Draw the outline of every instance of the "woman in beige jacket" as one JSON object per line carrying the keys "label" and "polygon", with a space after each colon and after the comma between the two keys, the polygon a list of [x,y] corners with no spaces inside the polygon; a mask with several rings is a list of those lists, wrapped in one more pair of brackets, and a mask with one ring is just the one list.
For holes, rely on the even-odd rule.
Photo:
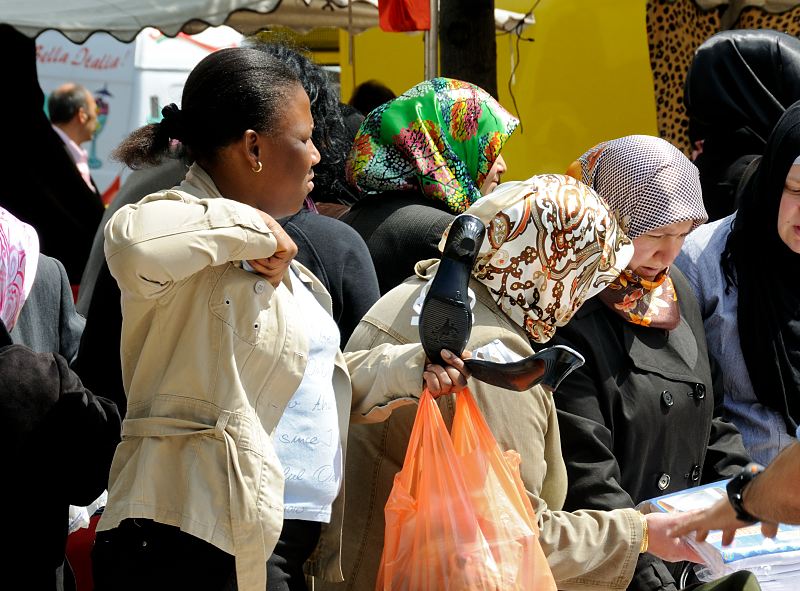
{"label": "woman in beige jacket", "polygon": [[[488,230],[469,284],[475,298],[473,327],[467,348],[474,354],[501,361],[527,356],[552,337],[557,327],[565,325],[582,303],[616,278],[632,256],[634,250],[603,202],[592,190],[574,179],[559,175],[541,175],[520,183],[505,183],[466,211],[484,220]],[[644,516],[635,510],[562,512],[568,484],[552,393],[537,385],[519,394],[470,379],[471,390],[501,448],[517,450],[522,456],[521,475],[539,520],[542,547],[560,590],[625,589],[631,578],[640,553],[648,550],[668,559],[698,558],[686,545],[665,535],[672,518],[663,514]],[[351,426],[345,477],[352,485],[346,500],[342,554],[345,584],[317,586],[326,591],[373,591],[383,545],[385,505],[395,476],[402,465],[417,406],[398,407],[380,424]],[[417,320],[428,282],[435,276],[438,260],[418,262],[416,275],[382,297],[364,317],[349,341],[346,350],[357,350],[389,344],[404,345],[419,342]],[[449,427],[454,414],[454,396],[439,397],[439,406]]]}
{"label": "woman in beige jacket", "polygon": [[[244,591],[305,590],[304,562],[311,573],[341,581],[338,551],[344,500],[343,470],[349,420],[369,420],[374,405],[391,405],[394,397],[419,395],[424,380],[438,392],[447,393],[466,382],[457,367],[426,366],[421,345],[384,346],[343,356],[327,292],[313,275],[292,260],[297,249],[274,219],[297,212],[313,185],[313,167],[320,157],[311,139],[312,123],[308,97],[294,74],[281,62],[257,49],[232,48],[215,52],[199,63],[186,81],[180,110],[174,104],[163,109],[164,121],[135,131],[117,152],[131,166],[157,161],[175,139],[184,144],[194,162],[182,184],[119,209],[105,228],[105,250],[110,270],[121,287],[123,316],[121,355],[128,409],[110,476],[108,505],[99,525],[93,557],[96,589],[238,589]],[[323,535],[336,539],[333,546],[318,542]],[[315,550],[326,555],[325,562],[311,555]]]}

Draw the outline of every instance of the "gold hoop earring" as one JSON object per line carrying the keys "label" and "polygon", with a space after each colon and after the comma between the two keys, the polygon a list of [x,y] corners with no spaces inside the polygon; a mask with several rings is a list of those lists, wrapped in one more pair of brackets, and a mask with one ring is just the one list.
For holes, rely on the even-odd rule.
{"label": "gold hoop earring", "polygon": [[261,172],[263,167],[261,161],[258,161],[258,166],[254,168],[251,168],[251,170],[255,173],[259,173]]}

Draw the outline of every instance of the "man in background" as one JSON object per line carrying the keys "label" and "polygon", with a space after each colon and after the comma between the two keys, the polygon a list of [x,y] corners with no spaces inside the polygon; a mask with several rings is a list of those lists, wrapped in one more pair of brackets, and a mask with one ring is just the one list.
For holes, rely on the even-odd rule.
{"label": "man in background", "polygon": [[97,126],[97,107],[94,97],[85,87],[72,83],[65,83],[52,92],[48,99],[48,110],[51,123],[54,129],[62,141],[67,152],[70,156],[88,187],[97,193],[97,189],[90,175],[88,152],[80,146],[91,139]]}
{"label": "man in background", "polygon": [[14,82],[14,92],[0,93],[0,112],[14,115],[6,117],[4,130],[10,143],[0,162],[0,205],[9,211],[16,217],[34,226],[39,236],[41,252],[62,261],[72,286],[79,284],[96,230],[104,211],[103,203],[95,191],[87,185],[43,109],[45,98],[37,78],[35,41],[6,24],[0,24],[0,55],[13,55],[14,59],[7,60],[5,76]]}

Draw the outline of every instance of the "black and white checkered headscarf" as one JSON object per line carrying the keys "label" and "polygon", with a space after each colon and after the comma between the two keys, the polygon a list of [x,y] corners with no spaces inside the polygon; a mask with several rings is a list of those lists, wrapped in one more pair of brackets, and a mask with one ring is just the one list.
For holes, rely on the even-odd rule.
{"label": "black and white checkered headscarf", "polygon": [[665,140],[656,137],[643,135],[631,135],[599,144],[580,157],[582,181],[593,188],[607,202],[629,237],[633,239],[654,229],[688,220],[693,221],[692,230],[707,221],[708,216],[704,207],[698,170],[684,154]]}

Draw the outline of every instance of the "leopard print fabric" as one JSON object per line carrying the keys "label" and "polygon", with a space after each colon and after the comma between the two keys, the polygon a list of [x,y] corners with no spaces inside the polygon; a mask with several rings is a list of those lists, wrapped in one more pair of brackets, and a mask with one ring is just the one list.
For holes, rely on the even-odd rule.
{"label": "leopard print fabric", "polygon": [[781,13],[771,13],[757,7],[751,7],[742,11],[734,28],[747,29],[754,29],[761,28],[777,30],[795,36],[800,36],[800,7],[796,7],[788,11]]}
{"label": "leopard print fabric", "polygon": [[[691,148],[688,132],[688,119],[683,100],[683,92],[686,75],[696,48],[714,34],[722,30],[722,15],[726,6],[704,11],[692,0],[648,0],[647,5],[647,26],[650,59],[654,80],[654,91],[657,109],[657,123],[659,136],[669,141],[689,155]],[[731,29],[772,29],[800,37],[800,6],[782,13],[771,13],[757,7],[750,7],[742,10],[737,21],[732,25]]]}
{"label": "leopard print fabric", "polygon": [[652,0],[647,2],[647,27],[651,67],[653,72],[659,135],[689,155],[691,151],[688,130],[688,117],[684,106],[683,92],[686,75],[695,51],[700,44],[720,30],[722,8],[704,11],[692,0]]}

